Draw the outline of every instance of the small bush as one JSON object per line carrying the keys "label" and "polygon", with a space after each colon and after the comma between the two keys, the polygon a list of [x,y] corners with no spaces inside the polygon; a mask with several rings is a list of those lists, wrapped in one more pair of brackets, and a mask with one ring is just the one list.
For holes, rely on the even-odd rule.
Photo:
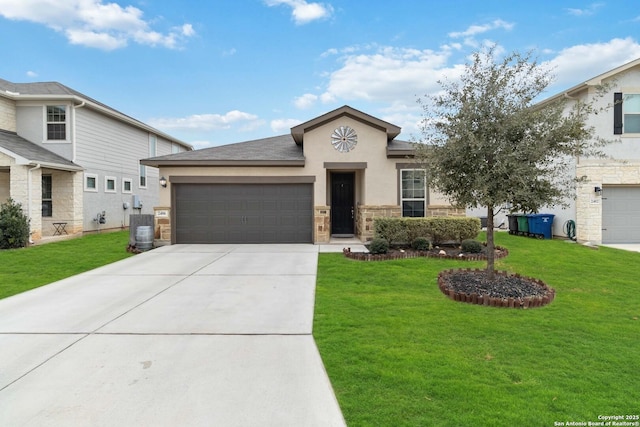
{"label": "small bush", "polygon": [[374,229],[375,237],[385,239],[391,244],[399,245],[408,243],[410,240],[407,233],[407,223],[400,218],[384,217],[374,219]]}
{"label": "small bush", "polygon": [[28,217],[23,213],[21,204],[15,202],[10,198],[7,202],[0,205],[0,249],[8,249],[25,247],[28,243],[30,230]]}
{"label": "small bush", "polygon": [[423,251],[428,251],[430,248],[430,244],[429,240],[423,237],[417,237],[412,241],[411,246],[414,250]]}
{"label": "small bush", "polygon": [[389,248],[389,243],[386,239],[380,238],[374,238],[371,242],[369,246],[369,249],[370,253],[375,254],[385,254],[388,252]]}
{"label": "small bush", "polygon": [[475,240],[468,239],[462,241],[461,246],[462,251],[468,253],[480,253],[482,250],[482,244],[479,242]]}

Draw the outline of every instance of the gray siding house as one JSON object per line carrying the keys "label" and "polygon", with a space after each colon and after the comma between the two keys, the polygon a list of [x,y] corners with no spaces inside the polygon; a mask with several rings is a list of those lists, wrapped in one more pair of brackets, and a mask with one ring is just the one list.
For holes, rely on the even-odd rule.
{"label": "gray siding house", "polygon": [[0,79],[0,201],[4,202],[9,198],[21,203],[30,220],[32,241],[66,232],[70,234],[128,227],[130,214],[153,214],[153,207],[159,203],[159,169],[140,164],[140,159],[192,150],[191,146],[57,82],[33,83],[14,83]]}

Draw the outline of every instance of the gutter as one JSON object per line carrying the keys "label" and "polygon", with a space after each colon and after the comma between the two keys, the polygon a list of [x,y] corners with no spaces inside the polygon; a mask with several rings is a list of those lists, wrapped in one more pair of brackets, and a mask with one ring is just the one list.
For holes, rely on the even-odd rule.
{"label": "gutter", "polygon": [[71,132],[72,154],[72,162],[76,163],[76,151],[77,143],[76,145],[77,140],[76,133],[76,109],[82,108],[86,105],[86,101],[82,101],[79,105],[72,104],[72,114],[71,121],[72,119],[71,128],[72,126]]}

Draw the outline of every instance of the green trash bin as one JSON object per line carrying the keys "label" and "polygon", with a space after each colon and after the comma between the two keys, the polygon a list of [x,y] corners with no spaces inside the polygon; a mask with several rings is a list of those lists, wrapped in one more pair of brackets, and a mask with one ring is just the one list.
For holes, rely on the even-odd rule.
{"label": "green trash bin", "polygon": [[524,214],[517,214],[516,217],[518,225],[518,235],[528,235],[529,233],[528,217]]}

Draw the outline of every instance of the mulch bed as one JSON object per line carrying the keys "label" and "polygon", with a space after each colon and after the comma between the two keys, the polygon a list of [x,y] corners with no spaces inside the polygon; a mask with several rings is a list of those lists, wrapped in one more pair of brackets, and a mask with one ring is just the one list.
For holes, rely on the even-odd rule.
{"label": "mulch bed", "polygon": [[472,269],[465,269],[461,270],[447,270],[440,273],[438,277],[438,285],[441,292],[453,300],[467,303],[498,307],[521,308],[525,309],[547,305],[555,298],[555,290],[549,287],[543,282],[537,279],[504,272],[495,271],[495,280],[489,280],[486,275],[486,270]]}
{"label": "mulch bed", "polygon": [[[361,252],[351,252],[351,248],[344,248],[343,252],[345,256],[351,259],[363,261],[380,261],[424,257],[428,258],[453,259],[467,261],[487,260],[487,249],[485,244],[481,253],[463,253],[459,246],[437,246],[428,251],[417,251],[410,248],[391,248],[387,254],[373,254]],[[504,247],[495,246],[495,259],[506,257],[509,251]]]}

